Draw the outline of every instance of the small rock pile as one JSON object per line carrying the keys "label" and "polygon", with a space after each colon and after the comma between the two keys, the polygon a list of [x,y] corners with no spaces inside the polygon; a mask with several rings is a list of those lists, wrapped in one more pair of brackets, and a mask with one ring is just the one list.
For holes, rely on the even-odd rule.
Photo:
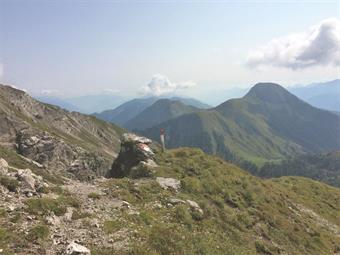
{"label": "small rock pile", "polygon": [[0,178],[6,178],[1,180],[6,180],[6,183],[12,183],[12,185],[7,187],[8,188],[15,192],[24,194],[29,197],[36,195],[45,187],[48,187],[48,184],[44,182],[42,177],[34,174],[30,169],[19,169],[9,166],[6,160],[0,158]]}
{"label": "small rock pile", "polygon": [[154,160],[154,153],[150,147],[152,140],[132,134],[127,133],[122,136],[121,142],[121,149],[119,154],[117,158],[114,162],[108,177],[122,178],[123,177],[141,178],[142,177],[150,177],[154,174],[154,169],[157,165]]}

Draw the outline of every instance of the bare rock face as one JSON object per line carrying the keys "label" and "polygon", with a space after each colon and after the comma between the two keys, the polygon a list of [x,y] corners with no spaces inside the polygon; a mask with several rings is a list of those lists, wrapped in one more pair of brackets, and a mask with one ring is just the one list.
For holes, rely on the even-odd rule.
{"label": "bare rock face", "polygon": [[109,177],[121,178],[129,176],[133,178],[148,177],[152,176],[154,169],[157,165],[154,161],[154,153],[150,147],[152,140],[132,134],[127,133],[122,136],[121,142],[121,149],[119,154],[116,160],[115,160],[109,173]]}
{"label": "bare rock face", "polygon": [[67,247],[65,252],[64,255],[90,255],[91,253],[89,249],[84,246],[81,245],[74,242],[71,242]]}
{"label": "bare rock face", "polygon": [[50,135],[48,132],[37,133],[31,130],[23,130],[18,133],[16,140],[18,153],[23,156],[30,159],[46,168],[53,169],[56,171],[66,171],[72,174],[81,180],[88,179],[92,179],[94,176],[103,175],[107,172],[110,167],[109,162],[97,153],[93,152],[89,152],[79,147],[70,146],[61,139]]}

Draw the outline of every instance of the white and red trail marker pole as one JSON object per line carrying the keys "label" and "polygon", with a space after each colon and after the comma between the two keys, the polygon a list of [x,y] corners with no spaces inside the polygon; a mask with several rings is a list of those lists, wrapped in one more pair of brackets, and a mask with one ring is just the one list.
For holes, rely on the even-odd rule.
{"label": "white and red trail marker pole", "polygon": [[160,130],[160,139],[162,147],[162,150],[164,153],[165,149],[165,131],[162,127]]}

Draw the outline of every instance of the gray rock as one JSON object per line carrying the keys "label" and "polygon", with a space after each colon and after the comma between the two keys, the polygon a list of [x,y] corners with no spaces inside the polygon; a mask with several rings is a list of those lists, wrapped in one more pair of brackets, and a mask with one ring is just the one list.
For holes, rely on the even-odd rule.
{"label": "gray rock", "polygon": [[33,176],[33,174],[30,169],[19,169],[17,173],[17,176],[18,180],[22,182],[22,185],[24,189],[29,189],[27,190],[35,191],[36,180]]}
{"label": "gray rock", "polygon": [[203,214],[203,211],[200,207],[197,202],[190,200],[186,200],[187,203],[193,211],[195,211],[201,214]]}
{"label": "gray rock", "polygon": [[54,215],[48,216],[46,218],[46,223],[53,226],[60,225],[61,222],[59,217],[53,214]]}
{"label": "gray rock", "polygon": [[64,255],[90,255],[91,253],[89,249],[84,246],[81,245],[74,242],[71,242],[66,248]]}
{"label": "gray rock", "polygon": [[127,133],[122,136],[121,143],[121,149],[119,154],[117,158],[113,163],[111,170],[108,175],[108,177],[114,177],[118,178],[127,177],[137,178],[146,177],[150,177],[154,174],[154,169],[157,165],[154,160],[154,153],[150,147],[150,145],[152,142],[150,139],[132,134]]}
{"label": "gray rock", "polygon": [[181,204],[185,204],[186,202],[184,200],[175,198],[171,198],[167,201],[171,204],[174,205]]}
{"label": "gray rock", "polygon": [[7,161],[2,158],[0,158],[0,175],[4,175],[7,174],[8,170],[8,165]]}
{"label": "gray rock", "polygon": [[177,192],[181,187],[181,184],[179,180],[172,178],[157,177],[156,180],[162,188],[167,189],[171,189]]}

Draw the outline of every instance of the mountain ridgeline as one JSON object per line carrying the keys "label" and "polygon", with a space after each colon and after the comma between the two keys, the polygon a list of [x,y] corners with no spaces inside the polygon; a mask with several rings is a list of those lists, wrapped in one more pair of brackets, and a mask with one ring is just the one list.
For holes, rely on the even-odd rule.
{"label": "mountain ridgeline", "polygon": [[226,159],[240,160],[245,159],[259,165],[267,161],[280,160],[290,155],[301,153],[315,153],[340,149],[340,117],[328,111],[316,108],[299,99],[277,84],[269,83],[258,83],[243,98],[230,100],[212,109],[197,111],[179,116],[142,131],[141,133],[155,140],[159,140],[159,129],[163,127],[166,131],[166,141],[167,147],[172,148],[184,146],[200,148],[206,152],[219,155]]}
{"label": "mountain ridgeline", "polygon": [[[149,97],[147,98],[142,98],[134,99],[124,103],[116,108],[112,110],[107,110],[100,113],[96,113],[93,115],[100,119],[113,123],[117,124],[124,127],[129,127],[132,129],[142,129],[137,126],[133,126],[134,118],[137,118],[136,122],[140,123],[138,115],[158,101],[162,102],[165,103],[169,103],[169,100],[172,101],[180,102],[185,105],[190,106],[197,108],[202,109],[210,108],[210,106],[192,98],[172,97],[168,98],[154,97]],[[172,117],[180,115],[181,109],[177,112],[169,109],[168,111],[172,113],[166,118],[169,119]],[[161,106],[162,103],[157,103],[161,107],[163,112],[167,106]],[[153,113],[155,114],[158,119],[159,113],[155,112]],[[148,125],[146,120],[143,126]],[[132,122],[132,124],[127,124],[128,122]],[[188,112],[185,109],[184,112]],[[182,105],[178,108],[183,107]],[[145,114],[148,115],[148,113]]]}
{"label": "mountain ridgeline", "polygon": [[182,102],[178,100],[160,99],[150,106],[143,111],[135,117],[126,122],[124,126],[128,129],[133,130],[144,130],[159,124],[163,122],[182,115],[185,114],[199,111],[199,109],[193,106],[187,105]]}

